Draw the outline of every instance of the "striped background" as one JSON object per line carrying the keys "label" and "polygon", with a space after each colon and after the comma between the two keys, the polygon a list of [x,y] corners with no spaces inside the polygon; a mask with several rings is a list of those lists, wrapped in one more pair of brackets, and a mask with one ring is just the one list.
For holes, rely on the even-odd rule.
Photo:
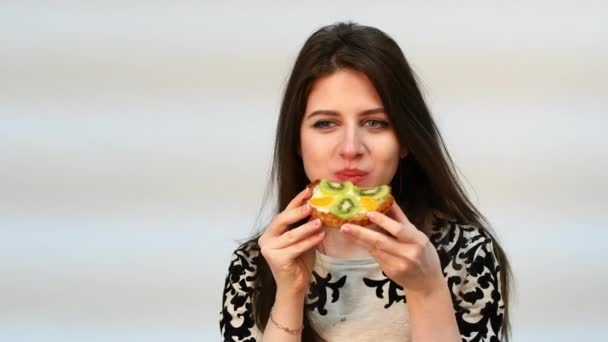
{"label": "striped background", "polygon": [[475,202],[491,220],[512,261],[516,279],[513,319],[515,341],[542,341],[601,340],[605,333],[608,278],[606,271],[607,246],[608,140],[604,131],[608,129],[608,9],[601,1],[565,2],[557,1],[495,2],[475,1],[457,5],[450,2],[337,2],[307,1],[307,6],[267,3],[218,5],[200,1],[125,1],[3,1],[0,13],[0,341],[219,341],[218,315],[225,272],[235,241],[249,235],[261,204],[269,163],[280,96],[289,70],[303,40],[319,26],[347,18],[380,28],[398,40],[419,77],[436,119]]}

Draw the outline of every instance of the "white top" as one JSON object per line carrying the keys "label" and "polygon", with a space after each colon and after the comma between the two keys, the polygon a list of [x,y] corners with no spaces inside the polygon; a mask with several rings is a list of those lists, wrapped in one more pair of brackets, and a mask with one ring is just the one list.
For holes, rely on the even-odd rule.
{"label": "white top", "polygon": [[372,257],[359,259],[341,259],[328,256],[317,251],[313,275],[314,279],[309,295],[306,299],[306,305],[309,318],[316,331],[325,339],[329,341],[370,341],[374,339],[388,342],[395,341],[406,342],[410,341],[408,313],[403,289],[397,284],[384,275],[379,265]]}

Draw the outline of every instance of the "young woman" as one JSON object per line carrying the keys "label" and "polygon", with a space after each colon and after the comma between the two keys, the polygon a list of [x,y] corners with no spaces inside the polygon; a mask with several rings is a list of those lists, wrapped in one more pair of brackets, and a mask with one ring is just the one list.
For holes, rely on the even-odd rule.
{"label": "young woman", "polygon": [[[339,23],[318,29],[305,43],[296,61],[284,94],[277,130],[272,177],[278,189],[278,213],[262,232],[237,248],[233,255],[225,284],[220,324],[225,341],[499,341],[508,339],[508,290],[509,268],[505,253],[491,233],[488,223],[467,197],[457,178],[453,164],[402,51],[390,37],[378,29],[350,23]],[[325,227],[317,220],[310,219],[311,209],[306,200],[311,196],[308,184],[321,177],[336,181],[350,181],[362,187],[390,184],[396,201],[387,213],[369,212],[370,226],[345,225],[338,229]]]}

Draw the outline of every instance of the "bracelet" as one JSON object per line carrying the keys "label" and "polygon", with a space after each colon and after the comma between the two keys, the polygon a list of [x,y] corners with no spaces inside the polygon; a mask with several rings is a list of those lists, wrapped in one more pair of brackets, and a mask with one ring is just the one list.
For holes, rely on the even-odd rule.
{"label": "bracelet", "polygon": [[303,331],[304,327],[302,327],[298,329],[290,329],[281,325],[275,321],[272,315],[273,309],[272,309],[270,313],[270,319],[273,324],[278,328],[292,335],[297,335],[301,333]]}

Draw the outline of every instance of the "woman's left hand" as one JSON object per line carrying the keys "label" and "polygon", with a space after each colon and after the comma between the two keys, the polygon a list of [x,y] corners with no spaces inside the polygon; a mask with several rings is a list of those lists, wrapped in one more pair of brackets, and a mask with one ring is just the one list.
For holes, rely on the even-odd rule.
{"label": "woman's left hand", "polygon": [[368,212],[369,220],[389,234],[385,234],[365,227],[348,224],[343,225],[341,230],[345,235],[366,248],[379,264],[388,277],[403,287],[409,292],[414,291],[423,294],[429,294],[447,285],[442,273],[438,254],[426,235],[415,227],[409,220],[397,204],[394,202],[387,215],[377,212]]}

